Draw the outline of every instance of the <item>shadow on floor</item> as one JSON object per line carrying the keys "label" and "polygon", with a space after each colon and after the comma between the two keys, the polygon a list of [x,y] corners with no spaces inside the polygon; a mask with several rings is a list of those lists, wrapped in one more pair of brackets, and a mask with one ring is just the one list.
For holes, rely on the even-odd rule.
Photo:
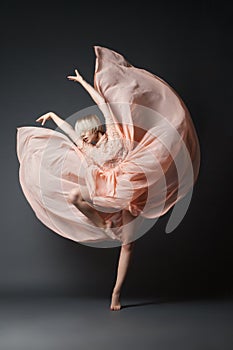
{"label": "shadow on floor", "polygon": [[188,296],[190,297],[184,296],[167,296],[163,297],[158,297],[153,299],[153,297],[152,296],[152,300],[145,301],[141,301],[130,303],[125,303],[127,304],[122,303],[121,309],[135,307],[140,307],[148,305],[156,305],[164,303],[168,304],[169,303],[180,302],[178,303],[187,302],[191,302],[203,300],[203,301],[208,300],[217,300],[221,297],[215,296],[211,296],[213,297],[207,296]]}

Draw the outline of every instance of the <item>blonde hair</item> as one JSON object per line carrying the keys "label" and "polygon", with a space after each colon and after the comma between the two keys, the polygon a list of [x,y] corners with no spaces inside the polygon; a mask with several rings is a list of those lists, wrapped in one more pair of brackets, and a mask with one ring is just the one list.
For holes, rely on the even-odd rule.
{"label": "blonde hair", "polygon": [[74,128],[79,137],[81,137],[81,135],[83,132],[90,131],[95,132],[99,131],[103,133],[105,132],[104,129],[104,128],[100,120],[97,115],[93,114],[89,114],[91,115],[88,115],[78,119],[75,124]]}

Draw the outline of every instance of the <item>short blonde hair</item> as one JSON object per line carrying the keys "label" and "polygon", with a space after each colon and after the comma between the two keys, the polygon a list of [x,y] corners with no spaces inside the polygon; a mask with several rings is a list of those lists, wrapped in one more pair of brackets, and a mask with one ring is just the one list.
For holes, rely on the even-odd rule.
{"label": "short blonde hair", "polygon": [[103,133],[104,133],[104,128],[98,116],[94,114],[89,114],[91,115],[88,115],[78,119],[75,124],[75,126],[74,128],[79,138],[83,132],[90,131],[94,132],[99,131]]}

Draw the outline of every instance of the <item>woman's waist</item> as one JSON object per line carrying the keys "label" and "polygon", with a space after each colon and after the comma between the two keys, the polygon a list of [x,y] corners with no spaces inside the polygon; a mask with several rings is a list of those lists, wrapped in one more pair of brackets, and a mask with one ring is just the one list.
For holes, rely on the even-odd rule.
{"label": "woman's waist", "polygon": [[117,166],[124,161],[125,157],[126,159],[127,152],[121,152],[120,154],[118,153],[115,157],[107,158],[106,156],[106,158],[99,161],[97,161],[98,165],[103,168],[113,168]]}
{"label": "woman's waist", "polygon": [[117,159],[113,159],[105,161],[101,166],[103,169],[114,168],[120,164],[118,163],[120,163],[124,160],[121,158],[115,158]]}

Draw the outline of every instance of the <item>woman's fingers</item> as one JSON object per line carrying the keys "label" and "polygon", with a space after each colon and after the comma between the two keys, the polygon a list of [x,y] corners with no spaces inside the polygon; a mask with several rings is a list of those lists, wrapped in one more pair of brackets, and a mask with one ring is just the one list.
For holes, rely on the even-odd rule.
{"label": "woman's fingers", "polygon": [[43,126],[44,120],[40,118],[39,118],[35,121],[40,122],[42,123]]}
{"label": "woman's fingers", "polygon": [[67,76],[68,79],[73,80],[77,80],[77,77],[75,76]]}
{"label": "woman's fingers", "polygon": [[67,78],[71,80],[78,81],[79,83],[79,81],[81,77],[81,76],[77,69],[75,69],[75,72],[76,76],[67,76]]}
{"label": "woman's fingers", "polygon": [[37,119],[36,120],[37,122],[41,122],[41,123],[43,126],[46,120],[46,117],[45,119],[42,115],[42,117],[40,117]]}
{"label": "woman's fingers", "polygon": [[45,114],[36,119],[37,122],[42,122],[42,125],[44,125],[47,120],[54,119],[52,118],[56,115],[55,114],[54,112],[49,112]]}

